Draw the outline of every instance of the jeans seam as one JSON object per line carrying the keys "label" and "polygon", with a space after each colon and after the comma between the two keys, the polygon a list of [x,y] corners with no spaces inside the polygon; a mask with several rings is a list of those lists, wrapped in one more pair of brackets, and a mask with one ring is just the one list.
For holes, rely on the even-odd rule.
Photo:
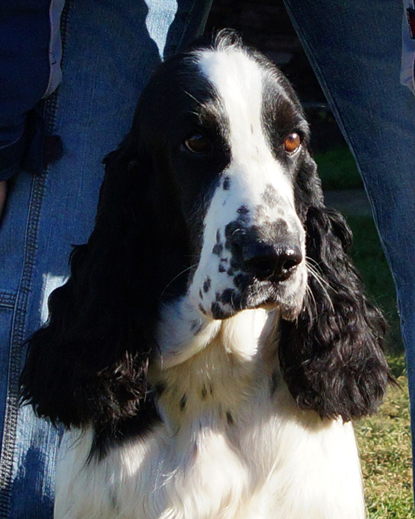
{"label": "jeans seam", "polygon": [[30,209],[27,224],[27,235],[25,243],[25,260],[12,325],[12,340],[10,350],[8,390],[6,402],[3,437],[2,443],[3,447],[0,460],[0,485],[3,490],[0,505],[0,511],[10,513],[11,483],[15,445],[15,438],[18,416],[18,386],[24,337],[25,317],[27,308],[31,282],[30,278],[33,267],[36,248],[36,237],[41,203],[42,187],[44,187],[44,175],[40,177],[33,177],[32,192],[30,203]]}
{"label": "jeans seam", "polygon": [[11,483],[15,445],[15,438],[18,416],[18,391],[21,361],[24,339],[25,320],[31,284],[31,275],[33,268],[38,225],[45,179],[44,173],[41,177],[34,177],[27,226],[27,235],[25,243],[25,260],[19,288],[19,294],[16,301],[15,312],[12,324],[12,340],[10,350],[8,390],[7,394],[1,457],[0,462],[0,486],[3,490],[0,505],[0,512],[6,509],[9,515],[11,491]]}
{"label": "jeans seam", "polygon": [[[26,229],[27,228],[24,252],[24,264],[17,297],[15,303],[15,311],[11,328],[11,335],[12,339],[10,348],[8,389],[5,412],[1,455],[0,456],[0,517],[8,517],[10,513],[10,506],[12,493],[11,482],[12,484],[13,465],[18,417],[19,395],[19,381],[22,357],[24,345],[27,310],[31,287],[33,270],[37,248],[37,239],[41,209],[47,174],[47,169],[42,174],[33,178],[32,189],[29,206]],[[57,101],[57,95],[53,94],[44,102],[44,108],[47,115],[49,127],[53,127]]]}

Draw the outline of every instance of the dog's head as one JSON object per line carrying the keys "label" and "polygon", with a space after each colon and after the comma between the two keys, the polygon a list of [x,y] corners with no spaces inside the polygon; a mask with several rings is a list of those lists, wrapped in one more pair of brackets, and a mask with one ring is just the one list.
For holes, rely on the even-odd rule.
{"label": "dog's head", "polygon": [[[243,46],[234,35],[222,33],[209,46],[198,46],[163,63],[145,89],[139,101],[131,132],[117,150],[106,159],[106,175],[101,192],[95,229],[87,245],[76,248],[72,256],[72,276],[66,284],[51,295],[51,321],[30,340],[27,366],[22,378],[25,398],[31,401],[38,413],[68,425],[103,424],[145,412],[147,388],[146,377],[148,361],[158,348],[155,331],[160,306],[185,296],[204,320],[225,320],[242,310],[263,307],[280,309],[283,321],[280,345],[280,364],[291,393],[301,407],[317,411],[322,416],[339,416],[347,419],[367,413],[377,405],[387,382],[387,369],[380,348],[384,332],[383,319],[362,294],[360,282],[346,254],[351,234],[340,215],[324,207],[320,183],[308,147],[309,131],[301,106],[291,87],[280,71],[261,55]],[[55,394],[61,380],[66,382]]]}
{"label": "dog's head", "polygon": [[[169,213],[167,220],[162,216],[162,226],[177,224],[180,235],[186,229],[188,239],[181,263],[169,276],[177,276],[174,284],[190,291],[193,301],[204,314],[215,319],[227,318],[243,309],[279,304],[287,318],[294,318],[301,309],[306,287],[305,233],[304,226],[306,211],[302,197],[298,196],[299,184],[315,184],[313,192],[303,193],[315,202],[321,202],[321,193],[313,162],[308,152],[308,127],[298,100],[282,73],[262,56],[245,48],[232,38],[221,36],[213,47],[198,49],[167,62],[153,78],[142,96],[137,113],[134,135],[136,150],[144,147],[153,163],[153,172],[159,180],[157,200],[162,200]],[[174,208],[178,208],[180,214],[173,216]]]}

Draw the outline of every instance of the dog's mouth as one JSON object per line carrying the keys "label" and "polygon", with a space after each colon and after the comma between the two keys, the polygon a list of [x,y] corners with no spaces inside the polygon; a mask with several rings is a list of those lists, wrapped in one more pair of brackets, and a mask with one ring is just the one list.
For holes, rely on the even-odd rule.
{"label": "dog's mouth", "polygon": [[215,293],[215,298],[207,312],[215,319],[227,319],[244,310],[263,308],[271,310],[279,309],[283,318],[287,320],[292,320],[297,317],[301,309],[305,291],[305,278],[296,266],[296,272],[291,273],[291,276],[287,279],[278,281],[274,280],[259,280],[251,275],[242,273],[237,274],[233,279],[235,287],[229,287]]}

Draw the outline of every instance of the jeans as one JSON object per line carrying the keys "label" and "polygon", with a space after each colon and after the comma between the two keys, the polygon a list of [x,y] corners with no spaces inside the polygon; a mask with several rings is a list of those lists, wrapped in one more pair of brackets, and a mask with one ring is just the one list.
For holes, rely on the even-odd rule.
{"label": "jeans", "polygon": [[30,406],[18,407],[18,381],[25,354],[24,341],[47,317],[47,296],[68,274],[68,258],[72,245],[86,242],[93,227],[98,194],[104,171],[102,161],[106,154],[116,148],[129,129],[138,97],[153,68],[166,56],[198,35],[204,25],[211,1],[189,0],[67,0],[63,16],[63,79],[58,91],[45,101],[44,114],[51,133],[60,136],[63,146],[62,157],[36,177],[22,170],[10,180],[7,205],[0,228],[0,432],[3,436],[0,458],[0,518],[26,519],[43,519],[52,517],[55,460],[60,438],[59,430],[34,416]]}
{"label": "jeans", "polygon": [[[292,21],[359,167],[371,205],[386,257],[391,268],[397,292],[402,334],[406,350],[411,405],[412,433],[415,438],[415,178],[415,97],[411,90],[414,81],[408,81],[407,70],[401,75],[402,28],[404,37],[409,29],[405,19],[402,25],[402,4],[400,0],[378,0],[370,2],[366,0],[355,0],[349,3],[342,0],[315,0],[311,2],[300,2],[296,0],[285,0]],[[406,86],[400,83],[401,78],[406,80]],[[409,59],[405,59],[403,65],[407,66]]]}

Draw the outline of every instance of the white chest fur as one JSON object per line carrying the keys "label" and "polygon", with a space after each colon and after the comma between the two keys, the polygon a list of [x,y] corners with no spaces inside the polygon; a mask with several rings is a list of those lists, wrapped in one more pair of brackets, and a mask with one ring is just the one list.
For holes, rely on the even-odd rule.
{"label": "white chest fur", "polygon": [[[190,350],[194,353],[180,363],[174,364],[174,349],[169,351],[167,369],[161,365],[153,367],[151,376],[160,393],[159,404],[163,422],[146,436],[116,447],[102,460],[87,461],[92,441],[91,430],[67,432],[62,447],[62,457],[59,467],[55,516],[60,519],[101,519],[361,519],[365,518],[360,468],[352,425],[340,421],[322,420],[314,413],[301,411],[297,408],[279,374],[276,344],[267,339],[277,317],[262,310],[243,312],[216,329],[216,333],[200,329]],[[195,344],[203,337],[210,335],[209,344]]]}

